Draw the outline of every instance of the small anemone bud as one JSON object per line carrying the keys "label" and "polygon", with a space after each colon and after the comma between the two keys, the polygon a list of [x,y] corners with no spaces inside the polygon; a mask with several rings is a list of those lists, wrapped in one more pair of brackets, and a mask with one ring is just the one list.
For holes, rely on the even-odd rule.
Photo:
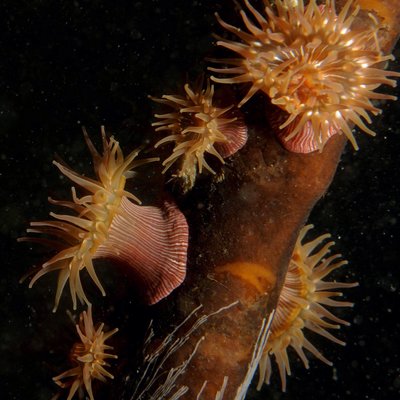
{"label": "small anemone bud", "polygon": [[94,400],[92,385],[92,381],[97,380],[105,382],[106,378],[113,379],[113,375],[104,368],[109,366],[107,359],[118,359],[115,355],[108,352],[114,348],[104,343],[119,330],[116,328],[108,332],[104,331],[104,323],[102,323],[96,328],[94,325],[92,315],[92,308],[89,304],[88,310],[81,313],[79,321],[76,328],[80,341],[75,343],[72,348],[70,354],[70,359],[74,367],[55,377],[53,377],[53,381],[62,388],[70,388],[68,396],[68,399],[72,399],[77,391],[82,392],[86,390],[90,400]]}
{"label": "small anemone bud", "polygon": [[151,98],[157,102],[172,108],[172,112],[154,115],[161,120],[152,124],[158,132],[166,131],[170,134],[158,141],[154,146],[157,147],[170,142],[174,142],[174,147],[170,156],[163,161],[164,173],[177,162],[177,167],[172,176],[180,180],[184,191],[188,191],[194,186],[197,174],[203,173],[203,169],[213,174],[217,173],[207,161],[207,153],[213,156],[223,165],[224,159],[232,155],[244,146],[247,140],[247,129],[240,111],[232,105],[224,108],[213,105],[214,87],[208,80],[206,89],[192,90],[188,83],[184,87],[185,95],[163,95],[161,99],[157,98]]}
{"label": "small anemone bud", "polygon": [[97,180],[80,175],[61,163],[54,162],[59,171],[80,187],[84,195],[80,198],[72,186],[72,201],[62,201],[50,199],[50,203],[68,208],[77,215],[49,213],[55,220],[32,222],[27,232],[45,235],[44,237],[23,237],[19,241],[32,241],[49,245],[59,251],[37,271],[30,282],[30,288],[41,277],[49,272],[59,271],[54,312],[57,308],[63,290],[68,280],[74,309],[77,305],[77,297],[81,302],[90,303],[82,287],[80,275],[82,270],[86,270],[103,295],[105,291],[95,271],[93,259],[108,258],[132,268],[138,288],[142,293],[146,302],[152,304],[160,300],[181,284],[185,277],[188,240],[188,227],[185,217],[172,202],[165,202],[161,208],[137,205],[140,201],[136,196],[125,190],[126,179],[133,177],[132,169],[145,163],[160,160],[156,158],[135,160],[140,150],[133,151],[125,158],[118,142],[112,137],[108,139],[102,127],[103,154],[99,154],[84,130],[84,136],[93,158]]}
{"label": "small anemone bud", "polygon": [[212,61],[229,66],[221,68],[210,67],[209,70],[229,77],[211,76],[212,81],[228,84],[249,83],[251,87],[239,104],[239,108],[259,90],[269,96],[271,103],[281,110],[283,121],[278,125],[279,137],[284,147],[294,152],[307,153],[322,149],[330,137],[343,131],[354,147],[358,147],[351,128],[352,123],[369,135],[376,135],[367,125],[372,122],[371,115],[376,115],[382,111],[373,104],[371,100],[396,100],[395,96],[374,92],[380,85],[385,84],[393,87],[397,84],[391,77],[400,77],[399,73],[382,69],[388,60],[393,60],[393,55],[382,55],[378,39],[379,23],[372,16],[368,26],[353,24],[360,8],[351,0],[347,1],[340,12],[336,13],[334,0],[327,0],[324,5],[318,6],[315,0],[310,0],[306,7],[303,0],[275,0],[274,7],[267,1],[264,16],[252,6],[249,0],[244,0],[250,16],[242,9],[240,13],[246,29],[242,30],[225,22],[217,15],[218,21],[222,27],[236,36],[239,41],[220,38],[217,44],[238,54],[238,57]]}

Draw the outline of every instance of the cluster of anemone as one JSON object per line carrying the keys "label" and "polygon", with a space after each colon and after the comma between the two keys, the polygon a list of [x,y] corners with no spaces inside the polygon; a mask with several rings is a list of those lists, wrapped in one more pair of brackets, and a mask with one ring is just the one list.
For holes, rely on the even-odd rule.
{"label": "cluster of anemone", "polygon": [[271,103],[282,110],[271,118],[285,147],[291,151],[305,153],[322,149],[330,137],[337,133],[343,132],[357,150],[358,147],[350,126],[354,124],[369,135],[376,135],[365,123],[371,123],[370,115],[377,115],[380,111],[370,100],[395,99],[395,96],[374,92],[382,84],[396,86],[391,76],[399,77],[399,73],[382,69],[385,62],[393,59],[392,55],[383,55],[377,37],[380,26],[372,17],[369,26],[358,27],[354,23],[360,6],[353,7],[353,1],[348,0],[339,13],[336,13],[334,0],[327,0],[324,5],[317,5],[316,0],[310,0],[306,7],[303,1],[275,0],[275,8],[267,2],[264,15],[251,5],[250,0],[243,0],[249,12],[240,11],[245,29],[238,28],[225,22],[217,15],[218,22],[229,32],[233,33],[239,41],[221,38],[217,44],[236,53],[238,57],[216,60],[225,65],[219,68],[213,67],[208,69],[226,77],[212,76],[213,81],[225,84],[249,83],[250,88],[238,106],[245,104],[256,92],[261,91],[269,97]]}
{"label": "cluster of anemone", "polygon": [[[369,135],[376,135],[367,125],[372,122],[371,118],[382,111],[374,104],[373,100],[395,100],[396,96],[375,92],[383,84],[395,87],[396,83],[392,77],[400,76],[398,72],[385,70],[384,65],[394,56],[382,54],[377,35],[382,26],[372,15],[368,24],[361,26],[355,22],[360,6],[353,7],[353,2],[348,0],[339,13],[336,12],[334,0],[327,0],[325,4],[319,5],[313,0],[305,6],[303,1],[277,0],[273,6],[267,1],[264,14],[259,11],[247,0],[243,0],[248,11],[240,10],[245,29],[228,24],[217,13],[217,18],[222,27],[235,36],[235,40],[220,38],[216,44],[238,54],[235,58],[212,59],[221,67],[208,67],[215,74],[211,78],[214,82],[222,84],[248,84],[250,88],[237,107],[243,106],[256,92],[263,92],[274,106],[268,114],[271,126],[285,148],[293,152],[307,153],[322,149],[332,135],[344,133],[354,147],[358,148],[352,129],[353,124]],[[196,175],[205,169],[214,174],[213,168],[206,161],[205,154],[210,153],[221,162],[242,147],[246,141],[246,128],[230,117],[220,118],[231,109],[218,109],[212,106],[213,87],[207,84],[207,90],[192,90],[187,83],[185,87],[185,96],[167,95],[155,100],[172,108],[172,112],[155,116],[162,120],[154,123],[158,131],[168,131],[169,135],[157,142],[156,147],[168,142],[175,142],[172,154],[163,161],[164,172],[176,163],[179,164],[172,176],[183,180],[183,187],[188,191],[194,184]]]}
{"label": "cluster of anemone", "polygon": [[[243,147],[247,140],[247,126],[239,109],[257,92],[263,92],[275,107],[269,119],[286,150],[304,153],[322,150],[330,137],[342,131],[357,149],[356,142],[351,128],[353,124],[370,135],[375,134],[366,124],[371,123],[371,116],[381,112],[372,101],[394,99],[396,97],[374,91],[382,84],[394,86],[398,73],[384,70],[382,65],[393,57],[382,53],[377,36],[380,26],[373,17],[365,27],[354,24],[359,8],[349,0],[337,14],[333,0],[321,5],[312,0],[305,6],[303,0],[276,0],[273,7],[268,1],[263,15],[247,0],[243,0],[248,12],[240,11],[245,30],[226,23],[217,14],[217,19],[224,29],[236,36],[234,41],[222,37],[217,44],[237,54],[236,58],[214,59],[221,67],[208,67],[217,75],[210,78],[217,84],[250,84],[247,94],[238,104],[222,105],[216,100],[214,84],[207,80],[205,87],[185,85],[182,94],[167,95],[152,99],[167,109],[164,114],[155,114],[157,121],[152,124],[158,134],[167,133],[155,143],[156,148],[171,145],[171,153],[162,160],[163,173],[170,172],[172,178],[179,180],[184,192],[192,189],[200,173],[219,174],[224,161]],[[54,310],[58,307],[64,288],[68,282],[74,310],[79,300],[89,308],[81,314],[77,330],[81,342],[75,344],[70,354],[74,367],[52,379],[61,387],[70,388],[68,399],[84,389],[93,400],[92,381],[112,378],[105,360],[117,357],[107,351],[113,349],[104,343],[118,330],[104,332],[104,324],[94,327],[90,302],[85,292],[81,273],[85,270],[104,296],[105,291],[97,274],[94,261],[103,258],[133,270],[137,287],[146,303],[154,304],[169,294],[185,280],[188,242],[188,226],[184,216],[171,200],[164,201],[161,206],[143,205],[137,196],[126,189],[126,181],[134,176],[134,169],[159,158],[136,159],[140,150],[134,150],[125,157],[115,137],[108,137],[102,128],[102,153],[98,152],[84,130],[84,137],[93,158],[95,177],[91,178],[80,174],[60,162],[53,162],[60,172],[75,184],[70,201],[49,199],[50,203],[68,210],[64,213],[50,213],[52,219],[31,223],[28,233],[33,234],[19,240],[39,242],[56,250],[54,256],[35,271],[29,287],[48,272],[59,271]],[[288,270],[271,329],[271,334],[260,363],[260,385],[269,382],[272,371],[271,357],[275,357],[284,390],[291,371],[287,349],[292,347],[308,369],[306,350],[325,363],[330,363],[306,337],[303,328],[308,329],[338,344],[344,344],[328,331],[347,323],[330,312],[326,307],[349,307],[351,303],[331,299],[342,294],[333,290],[352,287],[356,284],[325,281],[326,276],[346,263],[338,255],[328,256],[333,241],[323,244],[329,235],[323,235],[309,243],[302,243],[309,226],[301,230]]]}
{"label": "cluster of anemone", "polygon": [[51,203],[65,208],[71,212],[62,214],[49,213],[53,220],[33,222],[27,231],[31,235],[18,240],[36,242],[49,246],[55,251],[55,255],[34,271],[34,275],[30,282],[30,287],[41,277],[49,272],[58,271],[57,287],[54,312],[57,308],[64,288],[68,281],[73,307],[77,309],[77,300],[88,305],[88,311],[81,314],[81,320],[77,330],[82,343],[75,344],[69,357],[76,366],[53,379],[62,388],[70,387],[68,399],[72,399],[76,392],[85,388],[91,400],[93,400],[91,382],[95,379],[103,381],[113,376],[104,369],[106,358],[117,358],[103,351],[111,348],[104,343],[116,330],[107,333],[103,332],[103,323],[95,330],[92,319],[91,304],[83,288],[81,273],[85,269],[104,296],[105,291],[95,270],[94,260],[101,258],[110,260],[113,264],[124,266],[133,271],[134,282],[145,303],[152,304],[158,302],[181,284],[185,277],[188,241],[188,226],[184,216],[172,201],[164,201],[161,206],[143,206],[139,198],[125,189],[126,180],[134,176],[133,169],[149,162],[158,161],[158,158],[135,160],[140,150],[134,150],[125,157],[118,142],[112,137],[108,138],[103,127],[101,131],[103,152],[99,153],[84,130],[85,139],[92,156],[96,178],[90,178],[79,174],[62,163],[53,162],[60,172],[77,185],[81,194],[80,198],[75,187],[71,187],[72,201],[48,199]]}

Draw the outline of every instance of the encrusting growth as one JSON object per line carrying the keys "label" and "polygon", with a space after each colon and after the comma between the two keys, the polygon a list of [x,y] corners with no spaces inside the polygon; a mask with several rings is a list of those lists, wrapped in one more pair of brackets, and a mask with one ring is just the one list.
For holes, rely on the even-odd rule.
{"label": "encrusting growth", "polygon": [[223,108],[213,105],[214,87],[208,80],[206,89],[194,90],[187,83],[184,87],[185,96],[173,95],[163,95],[161,99],[156,98],[152,99],[173,109],[172,112],[164,114],[154,114],[161,121],[155,122],[151,125],[156,127],[156,131],[166,131],[171,133],[156,143],[155,148],[171,141],[175,145],[171,155],[163,161],[164,173],[176,163],[178,164],[177,169],[172,176],[181,180],[184,191],[190,190],[194,185],[197,174],[203,173],[203,168],[211,173],[216,173],[206,160],[206,153],[213,155],[223,165],[224,159],[230,156],[243,147],[247,140],[247,128],[239,111],[233,105]]}
{"label": "encrusting growth", "polygon": [[323,244],[330,236],[329,234],[322,235],[310,242],[302,243],[306,234],[313,226],[308,224],[301,231],[298,237],[278,303],[271,329],[271,335],[264,350],[264,354],[259,365],[259,377],[258,390],[265,383],[269,384],[272,371],[271,356],[273,355],[278,366],[282,385],[282,391],[286,391],[286,375],[292,375],[287,351],[290,346],[295,350],[306,368],[310,366],[303,348],[328,365],[332,365],[306,337],[303,331],[306,328],[340,345],[346,344],[330,333],[327,329],[340,329],[340,324],[349,325],[350,324],[332,314],[325,306],[336,307],[351,307],[353,303],[331,299],[343,295],[339,292],[333,290],[355,287],[358,283],[346,283],[322,280],[333,271],[348,263],[342,259],[340,254],[328,256],[330,249],[334,244],[333,240]]}
{"label": "encrusting growth", "polygon": [[104,368],[110,365],[105,361],[110,358],[114,359],[118,358],[117,356],[106,352],[114,348],[104,343],[119,330],[116,328],[108,332],[104,332],[104,323],[101,323],[96,329],[93,323],[92,312],[92,307],[88,305],[88,311],[83,311],[80,315],[79,323],[75,326],[81,342],[74,343],[70,353],[70,360],[76,366],[53,378],[54,382],[62,388],[70,388],[67,400],[71,400],[77,391],[83,391],[85,388],[90,400],[94,400],[92,388],[92,380],[98,380],[105,382],[107,378],[113,379],[113,375]]}
{"label": "encrusting growth", "polygon": [[185,217],[171,201],[165,201],[162,208],[136,205],[131,200],[140,204],[140,200],[125,189],[126,179],[133,177],[133,169],[143,164],[158,160],[158,158],[135,160],[140,150],[134,150],[125,158],[118,142],[112,137],[108,139],[102,127],[103,154],[99,154],[84,129],[84,136],[92,156],[97,179],[92,179],[79,174],[59,162],[53,162],[62,173],[81,188],[85,195],[79,197],[72,186],[72,201],[55,200],[49,199],[50,203],[71,209],[76,215],[49,213],[55,220],[32,222],[27,233],[37,233],[55,238],[56,240],[43,237],[24,237],[19,241],[33,241],[48,245],[60,251],[36,272],[30,283],[30,287],[46,273],[59,270],[54,312],[57,308],[63,290],[68,280],[74,309],[77,305],[77,297],[81,302],[90,303],[82,287],[80,272],[86,270],[104,296],[105,292],[95,271],[93,260],[97,258],[108,258],[133,269],[137,286],[146,302],[153,304],[167,295],[182,282],[185,276],[188,239],[188,228]]}
{"label": "encrusting growth", "polygon": [[304,153],[321,150],[332,135],[343,131],[354,147],[358,149],[351,127],[352,122],[369,135],[376,135],[364,122],[371,123],[370,114],[377,115],[381,111],[370,100],[396,100],[394,96],[374,92],[382,84],[396,86],[395,81],[390,76],[399,77],[400,73],[383,70],[386,61],[393,60],[393,55],[383,55],[376,35],[381,27],[376,19],[371,16],[369,26],[356,26],[354,22],[359,10],[359,6],[352,7],[355,2],[349,0],[337,15],[334,0],[327,0],[325,4],[318,6],[315,0],[310,0],[306,7],[303,1],[275,0],[275,8],[266,0],[265,16],[255,9],[248,0],[244,0],[251,17],[242,9],[240,13],[247,31],[240,29],[225,22],[217,15],[217,19],[223,28],[237,36],[241,41],[235,41],[222,38],[216,43],[236,53],[241,58],[230,58],[213,61],[230,66],[222,68],[208,68],[212,71],[229,76],[221,78],[214,76],[210,79],[216,82],[228,84],[250,83],[250,88],[238,106],[244,105],[257,91],[262,91],[271,99],[271,103],[283,110],[272,121],[280,130],[279,137],[283,145],[290,151]]}

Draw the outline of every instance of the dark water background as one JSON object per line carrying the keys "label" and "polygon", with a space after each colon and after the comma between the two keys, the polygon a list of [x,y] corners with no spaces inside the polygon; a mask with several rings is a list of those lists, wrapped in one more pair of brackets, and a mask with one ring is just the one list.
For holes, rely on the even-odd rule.
{"label": "dark water background", "polygon": [[[71,305],[65,300],[57,314],[51,314],[55,285],[55,276],[45,277],[31,290],[17,282],[32,264],[41,262],[40,251],[36,246],[16,243],[16,238],[22,235],[29,221],[45,219],[50,209],[46,197],[66,198],[69,187],[52,165],[56,153],[78,171],[91,173],[90,159],[82,139],[81,126],[85,125],[94,136],[103,124],[116,133],[121,144],[128,152],[151,133],[152,107],[146,96],[173,92],[189,78],[195,78],[204,68],[203,58],[212,51],[212,32],[218,31],[213,14],[217,10],[230,21],[235,21],[232,1],[149,0],[145,1],[19,1],[3,0],[0,4],[0,238],[1,258],[0,291],[0,393],[2,399],[48,400],[57,390],[50,378],[68,368],[66,356],[75,336],[74,327],[64,310]],[[400,187],[399,171],[400,129],[400,102],[381,105],[385,112],[375,120],[376,139],[357,134],[361,151],[355,152],[348,146],[329,192],[313,211],[310,221],[317,226],[316,233],[331,232],[337,239],[337,248],[351,263],[341,278],[360,282],[359,288],[353,289],[347,297],[356,303],[354,309],[339,314],[352,323],[351,327],[342,329],[338,336],[348,342],[344,349],[317,337],[312,340],[335,363],[332,369],[312,359],[309,372],[292,357],[293,377],[288,380],[288,392],[281,395],[276,372],[274,383],[259,393],[249,390],[248,399],[326,400],[341,399],[400,399],[399,323]],[[117,371],[114,385],[102,386],[95,398],[118,397],[118,389],[134,351],[129,339],[139,323],[129,291],[120,283],[115,294],[101,300],[95,291],[98,319],[120,327],[122,334],[118,346],[122,366]],[[104,284],[110,289],[115,284],[116,275]],[[396,49],[393,54],[400,56],[400,50]]]}

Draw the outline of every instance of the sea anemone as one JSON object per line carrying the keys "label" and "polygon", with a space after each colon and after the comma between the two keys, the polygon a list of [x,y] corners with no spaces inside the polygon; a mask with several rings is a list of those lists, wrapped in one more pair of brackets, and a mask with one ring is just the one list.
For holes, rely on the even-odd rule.
{"label": "sea anemone", "polygon": [[[131,200],[141,204],[140,200],[133,194],[125,190],[126,179],[131,178],[135,167],[159,158],[135,160],[140,150],[134,150],[125,158],[118,142],[112,137],[108,139],[102,127],[103,155],[99,154],[84,129],[84,137],[93,158],[96,180],[80,175],[61,163],[53,161],[54,165],[67,177],[79,186],[84,193],[83,197],[78,197],[75,188],[72,186],[72,201],[62,201],[49,199],[50,203],[71,209],[76,215],[49,213],[56,220],[32,222],[27,232],[43,234],[47,237],[22,237],[19,241],[33,241],[49,245],[59,251],[36,272],[30,283],[30,287],[41,277],[49,272],[59,270],[58,284],[56,294],[54,311],[56,310],[63,290],[68,279],[74,310],[77,305],[77,298],[82,302],[89,304],[81,283],[80,272],[86,270],[104,296],[105,292],[95,271],[93,260],[97,258],[107,258],[128,266],[134,270],[135,280],[147,303],[155,303],[167,295],[182,282],[185,276],[188,240],[188,228],[185,217],[171,201],[165,201],[162,207],[142,206],[134,204]],[[52,236],[57,240],[51,240],[47,236]]]}
{"label": "sea anemone", "polygon": [[259,365],[260,373],[258,389],[265,383],[269,384],[272,371],[271,356],[273,355],[278,366],[282,385],[282,391],[286,390],[286,375],[292,375],[287,351],[290,346],[294,349],[308,370],[309,366],[308,359],[303,349],[307,350],[313,355],[328,365],[332,365],[306,337],[303,331],[306,328],[340,345],[346,344],[331,334],[327,329],[340,329],[340,324],[349,325],[350,324],[332,314],[325,306],[336,307],[351,307],[353,303],[335,300],[331,297],[343,296],[341,292],[331,291],[342,288],[349,288],[359,285],[355,283],[344,283],[333,281],[324,281],[323,278],[347,263],[339,254],[327,256],[334,242],[330,241],[322,245],[331,235],[325,234],[307,243],[302,243],[305,236],[313,226],[308,224],[301,230],[290,262],[271,327],[271,333]]}
{"label": "sea anemone", "polygon": [[185,96],[175,95],[163,95],[161,99],[155,98],[151,99],[174,109],[173,111],[165,114],[154,114],[160,121],[153,123],[157,131],[168,131],[170,134],[156,143],[155,147],[174,141],[175,146],[170,156],[163,161],[164,173],[175,163],[179,162],[177,170],[172,176],[181,180],[184,191],[191,189],[195,182],[197,173],[203,173],[203,168],[213,174],[217,173],[206,160],[206,153],[213,155],[223,165],[224,159],[238,151],[247,142],[247,128],[240,113],[233,105],[223,108],[213,105],[214,87],[208,80],[206,89],[192,90],[188,83],[184,86]]}
{"label": "sea anemone", "polygon": [[70,388],[67,400],[71,400],[78,390],[82,393],[84,388],[89,396],[90,400],[94,400],[92,388],[92,380],[98,380],[105,382],[107,378],[113,379],[113,375],[108,372],[105,367],[110,365],[104,360],[118,358],[117,356],[106,352],[114,348],[104,343],[119,330],[116,328],[108,332],[104,332],[104,323],[101,323],[96,329],[93,323],[91,306],[88,306],[87,312],[83,311],[80,315],[79,323],[75,326],[81,342],[74,343],[70,353],[70,359],[74,367],[53,378],[53,381],[59,386],[63,388]]}
{"label": "sea anemone", "polygon": [[248,0],[244,1],[254,20],[250,19],[243,9],[240,13],[248,32],[226,23],[217,14],[217,19],[223,28],[237,36],[242,41],[238,42],[223,38],[216,43],[236,53],[242,58],[213,60],[231,66],[226,68],[208,68],[213,71],[231,76],[223,78],[211,77],[213,81],[226,84],[251,83],[250,89],[238,105],[244,105],[256,92],[261,91],[268,95],[272,103],[284,111],[279,118],[273,118],[281,131],[279,136],[284,146],[294,152],[306,153],[322,149],[332,135],[343,131],[354,147],[358,149],[351,127],[353,123],[369,135],[376,135],[364,122],[371,123],[370,114],[377,115],[380,111],[370,100],[396,100],[394,96],[374,92],[383,83],[394,87],[396,83],[390,76],[399,77],[399,73],[382,69],[385,62],[393,59],[393,55],[382,55],[377,36],[380,26],[372,17],[368,27],[353,23],[360,9],[358,5],[350,11],[353,1],[348,0],[340,12],[336,13],[334,0],[327,0],[325,4],[319,6],[312,0],[305,7],[303,0],[275,0],[275,8],[267,1],[264,16],[253,7]]}

